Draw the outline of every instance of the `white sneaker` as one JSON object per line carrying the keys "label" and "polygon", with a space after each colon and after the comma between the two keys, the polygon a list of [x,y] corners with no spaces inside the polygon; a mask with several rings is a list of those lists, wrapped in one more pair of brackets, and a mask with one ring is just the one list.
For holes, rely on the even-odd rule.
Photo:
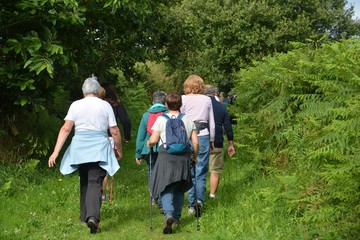
{"label": "white sneaker", "polygon": [[194,207],[188,207],[188,214],[191,215],[195,215],[195,211],[196,212]]}
{"label": "white sneaker", "polygon": [[105,201],[109,199],[107,195],[102,195],[102,201]]}

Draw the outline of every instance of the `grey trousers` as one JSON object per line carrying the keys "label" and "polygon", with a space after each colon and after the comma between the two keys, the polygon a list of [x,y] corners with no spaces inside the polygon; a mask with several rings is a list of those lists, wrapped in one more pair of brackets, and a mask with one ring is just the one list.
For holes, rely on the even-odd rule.
{"label": "grey trousers", "polygon": [[94,217],[98,223],[100,221],[100,210],[102,201],[101,197],[102,193],[102,184],[104,179],[106,175],[106,171],[100,167],[98,162],[90,163],[80,164],[78,169],[80,178],[80,216],[81,222],[87,222],[89,217]]}

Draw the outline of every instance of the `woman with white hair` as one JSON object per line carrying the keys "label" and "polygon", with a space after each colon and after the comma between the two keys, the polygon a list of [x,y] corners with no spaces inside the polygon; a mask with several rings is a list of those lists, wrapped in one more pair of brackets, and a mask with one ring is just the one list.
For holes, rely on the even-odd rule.
{"label": "woman with white hair", "polygon": [[120,167],[110,143],[107,132],[108,128],[113,137],[118,159],[122,159],[122,149],[121,134],[117,125],[112,108],[108,102],[97,97],[100,87],[100,85],[94,76],[85,80],[82,87],[84,98],[83,98],[72,103],[65,118],[65,122],[59,132],[56,144],[53,152],[49,159],[48,163],[49,167],[54,167],[59,153],[72,129],[75,125],[75,134],[61,161],[60,172],[65,175],[78,170],[80,178],[80,218],[82,222],[86,222],[90,229],[90,233],[97,233],[101,230],[99,229],[102,187],[102,183],[107,171],[112,177]]}

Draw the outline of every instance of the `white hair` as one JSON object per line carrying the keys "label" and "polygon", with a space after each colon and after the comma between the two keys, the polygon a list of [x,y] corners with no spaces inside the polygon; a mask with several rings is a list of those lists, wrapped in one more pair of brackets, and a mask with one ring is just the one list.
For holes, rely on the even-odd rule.
{"label": "white hair", "polygon": [[84,95],[89,94],[97,94],[100,88],[100,85],[98,81],[96,76],[92,75],[92,77],[86,79],[83,84],[82,87],[82,91]]}

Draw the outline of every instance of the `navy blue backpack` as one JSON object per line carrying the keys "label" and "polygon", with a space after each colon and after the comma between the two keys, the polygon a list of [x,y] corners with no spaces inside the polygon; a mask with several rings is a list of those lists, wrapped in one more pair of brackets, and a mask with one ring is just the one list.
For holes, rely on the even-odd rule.
{"label": "navy blue backpack", "polygon": [[188,139],[184,123],[181,118],[185,115],[180,113],[176,118],[173,114],[170,118],[167,114],[161,115],[167,119],[166,126],[166,149],[169,154],[173,154],[176,155],[185,153],[188,145]]}

